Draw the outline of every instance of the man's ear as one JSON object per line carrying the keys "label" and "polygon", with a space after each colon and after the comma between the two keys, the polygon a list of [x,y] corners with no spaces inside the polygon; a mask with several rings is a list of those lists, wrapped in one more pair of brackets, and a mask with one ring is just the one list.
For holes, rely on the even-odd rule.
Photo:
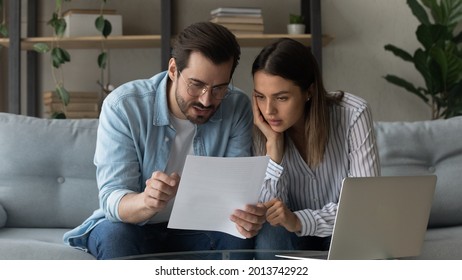
{"label": "man's ear", "polygon": [[174,58],[170,58],[168,66],[168,73],[170,80],[174,81],[176,78],[176,74],[177,70],[176,63]]}

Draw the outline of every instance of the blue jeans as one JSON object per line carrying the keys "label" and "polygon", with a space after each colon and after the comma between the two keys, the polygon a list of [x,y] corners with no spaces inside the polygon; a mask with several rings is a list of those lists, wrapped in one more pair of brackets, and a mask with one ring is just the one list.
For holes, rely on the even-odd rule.
{"label": "blue jeans", "polygon": [[329,250],[330,242],[331,237],[304,236],[300,237],[294,233],[287,231],[283,226],[272,226],[268,223],[265,223],[255,238],[255,249],[261,250],[255,254],[255,259],[276,259],[275,254],[263,251],[270,250],[290,251],[293,250],[306,250],[325,251]]}
{"label": "blue jeans", "polygon": [[[169,252],[192,251],[253,249],[254,245],[253,239],[241,239],[225,233],[210,231],[180,230],[167,228],[167,223],[155,224],[149,224],[142,226],[124,223],[115,223],[106,220],[97,225],[89,234],[88,243],[89,252],[98,259],[112,259],[138,255]],[[253,258],[253,255],[245,254],[233,254],[230,256],[237,259],[246,258]],[[210,258],[218,258],[218,254],[210,254]]]}

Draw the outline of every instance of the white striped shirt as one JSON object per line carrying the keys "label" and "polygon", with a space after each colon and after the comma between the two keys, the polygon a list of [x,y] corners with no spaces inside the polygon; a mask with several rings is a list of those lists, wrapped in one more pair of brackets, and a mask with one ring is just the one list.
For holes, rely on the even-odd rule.
{"label": "white striped shirt", "polygon": [[280,197],[297,216],[301,220],[302,230],[296,234],[302,236],[318,236],[323,237],[331,235],[333,228],[342,181],[346,177],[363,177],[380,176],[380,166],[371,113],[366,102],[362,99],[346,92],[343,98],[339,103],[332,106],[330,112],[330,124],[329,139],[322,162],[313,170],[308,166],[299,153],[292,141],[287,137],[287,143],[284,155],[280,165],[270,160],[267,170],[265,180],[260,197],[260,201],[267,201],[275,197]]}

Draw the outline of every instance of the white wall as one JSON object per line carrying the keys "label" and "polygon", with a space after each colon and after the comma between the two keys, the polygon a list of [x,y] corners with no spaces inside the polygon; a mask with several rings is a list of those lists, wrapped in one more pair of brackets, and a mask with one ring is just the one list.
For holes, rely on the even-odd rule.
{"label": "white wall", "polygon": [[[430,109],[422,101],[412,94],[387,82],[382,78],[387,74],[395,74],[422,86],[422,80],[412,65],[404,62],[382,48],[385,44],[392,43],[412,53],[419,45],[414,33],[418,23],[404,0],[321,0],[323,33],[333,36],[334,40],[323,49],[323,66],[324,80],[328,90],[342,89],[363,97],[370,103],[375,120],[418,120],[430,118]],[[236,0],[232,1],[194,0],[174,0],[173,20],[175,33],[194,21],[208,20],[209,11],[219,6],[262,6],[265,23],[265,33],[281,33],[285,32],[288,13],[299,12],[300,4],[299,0]],[[138,78],[147,78],[160,71],[160,49],[133,49],[123,50],[115,49],[110,51],[111,64],[110,68],[111,82],[116,85]],[[161,29],[160,22],[160,1],[144,0],[109,0],[107,7],[115,9],[123,15],[123,34],[159,34]],[[72,62],[64,66],[65,82],[68,90],[98,90],[96,82],[99,78],[99,71],[96,64],[97,50],[71,50]],[[234,78],[234,83],[249,93],[252,88],[252,79],[250,75],[251,64],[260,48],[243,48],[241,60]],[[42,55],[39,77],[41,91],[48,91],[54,88],[50,72],[49,56]],[[54,6],[54,1],[40,0],[41,4],[39,28],[44,35],[51,35],[51,29],[46,23]],[[91,0],[75,0],[65,3],[65,9],[76,8],[99,8],[99,1]]]}
{"label": "white wall", "polygon": [[417,85],[424,85],[422,80],[412,64],[403,61],[389,52],[384,50],[384,45],[390,43],[400,47],[412,53],[420,46],[414,32],[419,24],[404,0],[389,0],[385,1],[375,0],[322,0],[322,16],[323,32],[335,37],[331,44],[323,49],[323,69],[326,85],[330,90],[341,89],[357,94],[370,102],[374,119],[391,121],[400,120],[418,120],[431,118],[431,110],[421,99],[401,88],[388,83],[383,77],[387,74],[395,74],[408,80]]}

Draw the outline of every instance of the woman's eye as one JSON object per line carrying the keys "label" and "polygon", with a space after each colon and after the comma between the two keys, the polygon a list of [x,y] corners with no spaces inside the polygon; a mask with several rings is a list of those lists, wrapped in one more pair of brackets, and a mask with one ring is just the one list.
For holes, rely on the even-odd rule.
{"label": "woman's eye", "polygon": [[258,99],[262,99],[265,97],[263,95],[259,94],[254,94],[254,96]]}

